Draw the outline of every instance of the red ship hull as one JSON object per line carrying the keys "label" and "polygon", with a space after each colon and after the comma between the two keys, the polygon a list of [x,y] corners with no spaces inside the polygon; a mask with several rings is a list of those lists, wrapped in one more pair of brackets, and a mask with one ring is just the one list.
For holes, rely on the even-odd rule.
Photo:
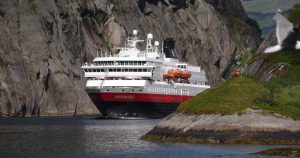
{"label": "red ship hull", "polygon": [[109,117],[132,117],[155,118],[162,118],[175,111],[178,105],[182,102],[193,97],[191,96],[172,95],[164,94],[158,94],[136,93],[122,93],[104,92],[99,93],[89,93],[90,97],[94,103],[104,116]]}

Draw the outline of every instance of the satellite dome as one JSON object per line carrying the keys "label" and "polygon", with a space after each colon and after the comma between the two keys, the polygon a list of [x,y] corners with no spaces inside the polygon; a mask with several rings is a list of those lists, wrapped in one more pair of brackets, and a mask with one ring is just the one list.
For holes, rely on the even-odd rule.
{"label": "satellite dome", "polygon": [[153,37],[153,36],[150,32],[147,36],[148,39],[152,39]]}
{"label": "satellite dome", "polygon": [[137,35],[137,30],[133,30],[133,35]]}

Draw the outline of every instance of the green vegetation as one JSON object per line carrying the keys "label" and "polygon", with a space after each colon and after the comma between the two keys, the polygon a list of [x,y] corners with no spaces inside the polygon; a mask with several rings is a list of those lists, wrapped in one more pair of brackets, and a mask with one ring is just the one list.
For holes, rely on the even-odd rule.
{"label": "green vegetation", "polygon": [[[269,112],[281,114],[285,116],[300,120],[300,51],[290,51],[288,52],[282,52],[270,54],[258,54],[250,61],[250,65],[255,62],[260,60],[264,61],[263,66],[261,66],[258,72],[250,78],[242,77],[233,78],[228,80],[216,87],[206,90],[193,98],[183,103],[178,107],[177,111],[186,113],[197,114],[209,114],[213,113],[226,115],[230,114],[243,113],[247,108],[258,109],[262,109]],[[300,3],[288,12],[288,18],[295,24],[300,24]],[[233,28],[235,28],[234,19],[231,19]],[[272,75],[272,79],[270,80],[265,79]],[[236,29],[240,29],[238,26]]]}
{"label": "green vegetation", "polygon": [[[238,77],[228,80],[216,87],[207,90],[193,98],[183,103],[178,107],[177,111],[186,113],[197,114],[207,114],[214,113],[226,115],[244,112],[247,108],[262,109],[273,113],[277,113],[296,119],[300,120],[300,55],[299,51],[295,51],[291,52],[284,52],[272,54],[262,54],[255,58],[256,61],[259,58],[265,58],[265,66],[261,68],[257,75],[252,77],[253,79],[245,77]],[[257,76],[261,76],[264,72],[268,72],[273,65],[278,63],[283,63],[288,66],[275,74],[277,76],[268,81],[263,81]]]}
{"label": "green vegetation", "polygon": [[295,51],[291,52],[285,52],[277,53],[270,55],[264,55],[263,57],[267,63],[265,67],[263,67],[260,73],[257,74],[262,74],[261,72],[266,71],[273,65],[277,63],[283,63],[289,66],[274,74],[277,76],[271,80],[266,82],[262,82],[263,85],[269,89],[269,93],[267,97],[257,102],[261,107],[270,111],[282,114],[299,120],[300,118],[300,70],[300,55],[299,51]]}
{"label": "green vegetation", "polygon": [[293,23],[295,27],[300,28],[300,4],[295,5],[292,9],[291,8],[288,12],[288,16],[289,20]]}
{"label": "green vegetation", "polygon": [[258,152],[256,154],[264,155],[277,156],[288,156],[299,157],[300,155],[300,148],[279,148],[275,149],[270,149]]}
{"label": "green vegetation", "polygon": [[264,96],[268,91],[261,85],[257,83],[253,80],[245,77],[236,77],[226,81],[218,86],[214,88],[209,89],[201,93],[195,97],[183,103],[179,106],[177,110],[181,112],[197,114],[207,114],[216,113],[225,115],[244,112],[248,108],[256,108],[254,100],[259,96]]}
{"label": "green vegetation", "polygon": [[255,50],[248,47],[248,45],[247,41],[249,41],[246,36],[242,36],[240,35],[244,32],[249,32],[250,26],[252,30],[253,29],[254,29],[258,32],[257,33],[261,34],[260,28],[255,20],[248,18],[244,20],[241,20],[240,18],[229,15],[225,16],[224,16],[228,21],[228,23],[231,29],[230,30],[234,40],[239,53],[238,55],[240,64],[238,65],[234,63],[229,64],[226,68],[222,73],[222,77],[226,79],[230,77],[230,72],[237,69],[241,69],[245,67],[249,61],[254,55],[255,54]]}

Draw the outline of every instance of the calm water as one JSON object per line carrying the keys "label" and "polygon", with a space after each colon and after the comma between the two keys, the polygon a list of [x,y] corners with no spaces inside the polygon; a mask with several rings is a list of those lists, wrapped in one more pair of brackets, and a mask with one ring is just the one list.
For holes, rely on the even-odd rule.
{"label": "calm water", "polygon": [[246,145],[242,146],[232,145],[205,145],[187,144],[155,143],[145,141],[138,139],[153,127],[160,120],[108,120],[98,119],[74,118],[0,118],[0,158],[5,157],[11,157],[34,158],[44,157],[48,158],[52,157],[61,158],[81,158],[118,157],[122,158],[141,157],[155,157],[174,158],[191,157],[216,158],[220,157],[229,158],[238,158],[245,157],[254,158],[258,157],[261,158],[266,156],[260,156],[249,154],[257,151],[280,146],[264,146]]}

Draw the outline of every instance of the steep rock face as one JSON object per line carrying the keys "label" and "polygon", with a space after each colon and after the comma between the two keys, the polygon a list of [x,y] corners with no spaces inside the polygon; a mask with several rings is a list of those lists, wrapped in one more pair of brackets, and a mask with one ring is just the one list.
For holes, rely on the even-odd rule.
{"label": "steep rock face", "polygon": [[243,6],[238,0],[230,0],[229,3],[225,1],[221,0],[204,0],[209,4],[210,4],[216,8],[219,12],[242,18],[247,18],[247,15]]}
{"label": "steep rock face", "polygon": [[[199,65],[206,70],[210,83],[214,85],[220,82],[220,76],[232,67],[239,67],[245,61],[251,57],[253,52],[257,48],[260,43],[259,31],[252,26],[251,20],[247,17],[239,0],[232,0],[229,4],[222,1],[212,0],[184,1],[187,3],[170,3],[171,1],[147,1],[139,2],[140,6],[130,1],[126,0],[124,1],[111,1],[114,5],[112,9],[113,11],[113,18],[129,35],[132,29],[138,28],[140,34],[144,36],[149,32],[153,33],[155,38],[160,41],[168,37],[175,39],[176,43],[176,52],[179,58],[192,64]],[[216,64],[220,59],[220,65]]]}
{"label": "steep rock face", "polygon": [[[245,70],[245,73],[252,76],[258,74],[259,71],[263,71],[262,70],[261,68],[264,64],[265,63],[265,59],[263,58],[257,57],[253,59],[252,60],[248,65]],[[264,54],[261,54],[266,48],[277,44],[276,35],[275,30],[273,30],[266,36],[264,40],[260,46],[257,51],[256,56],[262,55]],[[261,75],[260,79],[265,80],[271,79],[270,78],[270,75],[266,74]],[[268,76],[269,76],[268,79],[266,78],[264,78]],[[264,72],[260,72],[262,73]],[[271,77],[272,79],[272,76]]]}
{"label": "steep rock face", "polygon": [[257,53],[261,53],[268,47],[277,45],[276,32],[276,31],[274,28],[265,38],[264,40],[259,47],[259,50],[258,48]]}
{"label": "steep rock face", "polygon": [[[241,58],[248,58],[257,47],[260,42],[260,35],[246,16],[240,0],[231,0],[230,4],[215,0],[133,0],[126,0],[122,1],[116,0],[107,1],[97,0],[87,1],[83,0],[73,1],[68,0],[64,1],[50,0],[46,1],[34,0],[19,1],[15,0],[5,0],[0,2],[0,74],[0,95],[0,112],[4,115],[59,115],[94,114],[98,112],[84,90],[85,81],[82,70],[80,68],[81,64],[92,60],[99,52],[114,51],[115,47],[120,46],[126,36],[134,29],[138,29],[141,36],[145,37],[146,33],[152,32],[157,40],[161,41],[168,37],[174,38],[176,42],[176,53],[181,59],[196,65],[201,65],[207,72],[208,77],[212,85],[219,83],[221,75],[230,67],[240,66]],[[220,66],[214,64],[221,59]]]}
{"label": "steep rock face", "polygon": [[[267,54],[263,53],[263,51],[267,48],[271,46],[277,45],[276,33],[274,28],[265,38],[265,39],[260,46],[255,56],[250,62],[245,69],[244,73],[257,79],[263,81],[267,81],[279,76],[286,74],[288,70],[289,72],[289,66],[291,66],[287,61],[281,60],[280,60],[279,56],[280,54],[284,54],[288,55],[292,52],[286,52]],[[283,58],[286,58],[285,55],[283,55],[282,59]],[[278,58],[278,60],[274,60],[274,58]]]}
{"label": "steep rock face", "polygon": [[84,58],[92,58],[95,49],[93,45],[87,43],[92,40],[85,27],[82,24],[82,20],[77,10],[78,6],[67,1],[62,2],[52,1],[41,1],[33,0],[19,1],[0,1],[0,9],[3,14],[0,18],[0,32],[1,74],[0,78],[1,84],[0,91],[1,95],[0,102],[3,115],[26,115],[76,115],[95,114],[99,113],[90,100],[87,95],[84,88],[85,83],[82,72],[80,68]]}

